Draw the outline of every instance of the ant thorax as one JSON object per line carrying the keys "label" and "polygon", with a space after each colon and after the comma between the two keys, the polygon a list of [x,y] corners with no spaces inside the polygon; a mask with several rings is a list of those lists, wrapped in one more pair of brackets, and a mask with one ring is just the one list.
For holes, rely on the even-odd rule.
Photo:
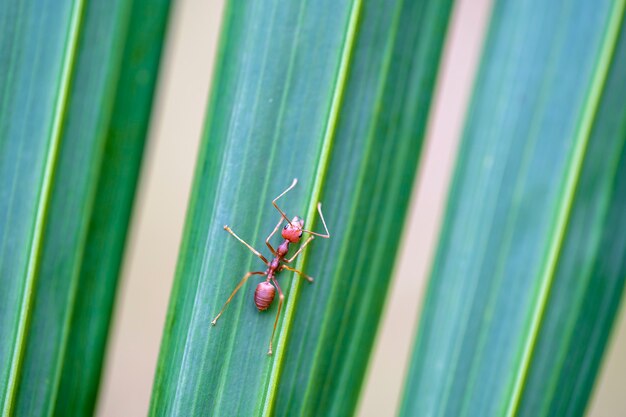
{"label": "ant thorax", "polygon": [[281,258],[286,256],[289,250],[289,242],[287,239],[286,241],[279,245],[277,249],[277,253]]}

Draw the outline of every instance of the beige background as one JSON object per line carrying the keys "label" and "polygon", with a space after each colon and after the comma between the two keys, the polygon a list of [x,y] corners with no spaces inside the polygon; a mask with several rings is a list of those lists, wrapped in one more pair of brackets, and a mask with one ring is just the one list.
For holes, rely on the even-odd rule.
{"label": "beige background", "polygon": [[[113,331],[105,366],[103,385],[97,413],[101,416],[146,416],[168,298],[173,276],[205,108],[223,4],[223,0],[178,0],[174,6],[163,59],[164,69],[157,92],[156,112],[152,124],[147,159],[142,171],[139,198],[135,211],[119,295],[114,316]],[[492,0],[461,0],[457,3],[444,55],[444,66],[437,87],[434,111],[429,122],[425,156],[413,195],[413,204],[391,290],[358,412],[359,416],[392,416],[396,413],[420,305],[415,300],[421,296],[434,247],[464,113]],[[626,309],[622,308],[618,330],[614,335],[589,412],[594,417],[626,416]]]}

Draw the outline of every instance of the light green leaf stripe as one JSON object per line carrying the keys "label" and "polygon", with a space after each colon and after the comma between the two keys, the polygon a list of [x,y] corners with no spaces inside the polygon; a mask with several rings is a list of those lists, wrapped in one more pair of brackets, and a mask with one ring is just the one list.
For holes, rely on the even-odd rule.
{"label": "light green leaf stripe", "polygon": [[[339,115],[353,48],[361,7],[361,0],[355,0],[352,5],[346,37],[339,66],[338,74],[328,118],[328,124],[325,131],[320,155],[318,159],[314,183],[306,219],[315,219],[317,215],[317,203],[320,199],[322,187],[327,177],[327,170]],[[295,275],[289,290],[291,296],[286,302],[283,322],[276,345],[277,352],[285,349],[290,329],[293,324],[293,319],[302,281]],[[280,357],[272,362],[272,368],[268,379],[268,383],[264,400],[263,411],[264,416],[272,416],[274,404],[284,356]],[[307,253],[305,251],[300,257],[297,263],[297,269],[301,270],[305,267]],[[307,227],[314,227],[313,223]]]}

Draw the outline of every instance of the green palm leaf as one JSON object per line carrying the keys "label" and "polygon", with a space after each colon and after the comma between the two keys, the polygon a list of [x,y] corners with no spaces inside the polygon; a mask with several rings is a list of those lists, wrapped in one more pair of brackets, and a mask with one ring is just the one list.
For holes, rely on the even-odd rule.
{"label": "green palm leaf", "polygon": [[144,142],[168,5],[168,1],[78,1],[4,2],[0,7],[0,101],[0,288],[0,405],[4,415],[90,415],[93,410],[121,255]]}
{"label": "green palm leaf", "polygon": [[539,1],[519,2],[503,0],[496,2],[490,30],[458,160],[443,231],[424,306],[405,393],[401,415],[476,416],[577,416],[583,414],[622,292],[626,275],[626,99],[626,28],[624,20],[625,1]]}
{"label": "green palm leaf", "polygon": [[[369,1],[273,2],[228,3],[213,90],[157,371],[151,406],[151,415],[346,415],[354,410],[386,291],[415,173],[444,35],[451,6],[450,1],[409,2]],[[221,229],[223,224],[230,224],[235,232],[264,252],[263,240],[280,218],[270,203],[297,176],[301,182],[280,203],[290,216],[303,215],[309,228],[322,230],[314,207],[321,199],[332,236],[329,240],[316,239],[296,265],[317,280],[311,285],[284,271],[279,281],[286,294],[286,305],[278,326],[274,357],[266,355],[277,305],[260,315],[251,300],[257,281],[252,278],[227,309],[216,328],[209,324],[241,277],[249,270],[265,270],[263,263]]]}

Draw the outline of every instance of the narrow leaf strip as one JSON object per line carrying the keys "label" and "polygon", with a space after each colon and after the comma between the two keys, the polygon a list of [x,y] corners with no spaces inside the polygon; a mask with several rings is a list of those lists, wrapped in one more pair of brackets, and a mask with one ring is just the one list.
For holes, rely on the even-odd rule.
{"label": "narrow leaf strip", "polygon": [[59,89],[55,105],[53,122],[50,132],[50,142],[48,147],[45,165],[45,171],[39,194],[33,235],[31,245],[24,291],[20,311],[19,323],[12,356],[6,396],[4,403],[3,415],[7,416],[12,414],[23,353],[23,349],[28,328],[31,309],[31,304],[38,266],[40,247],[45,224],[49,198],[54,172],[70,85],[81,21],[83,6],[83,0],[76,0],[73,4],[71,21],[68,33]]}
{"label": "narrow leaf strip", "polygon": [[525,346],[507,411],[507,416],[511,417],[516,415],[526,379],[548,298],[569,218],[575,193],[591,130],[608,73],[623,20],[625,0],[616,0],[613,6],[605,37],[604,45],[600,54],[596,71],[583,112],[568,170],[566,172],[566,180],[560,205],[555,222],[552,243],[549,250],[541,279],[541,285]]}
{"label": "narrow leaf strip", "polygon": [[[327,123],[320,154],[318,159],[313,187],[306,219],[315,219],[317,214],[317,204],[320,199],[322,187],[326,178],[326,172],[335,135],[335,130],[343,97],[347,76],[350,66],[352,53],[360,15],[362,0],[354,0],[350,12],[347,32],[343,47]],[[277,344],[277,351],[282,351],[285,347],[293,321],[294,313],[301,286],[301,279],[294,279],[290,287],[290,295],[285,308],[285,316],[282,322]],[[268,380],[263,407],[263,415],[268,417],[272,415],[280,376],[284,362],[282,355],[273,360]],[[298,269],[302,270],[306,260],[307,251],[298,260]],[[310,228],[315,224],[311,223]]]}

